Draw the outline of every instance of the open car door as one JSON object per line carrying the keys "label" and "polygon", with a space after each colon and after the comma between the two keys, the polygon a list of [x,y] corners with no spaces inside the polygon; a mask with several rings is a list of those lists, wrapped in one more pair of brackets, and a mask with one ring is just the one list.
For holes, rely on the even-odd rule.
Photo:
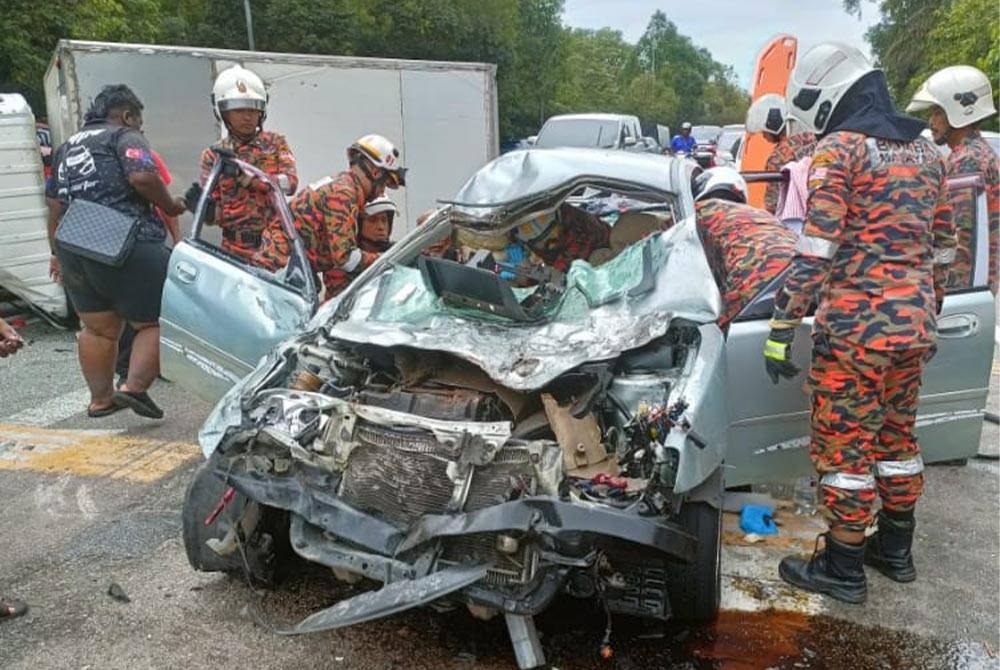
{"label": "open car door", "polygon": [[245,261],[223,251],[203,237],[207,201],[221,173],[224,160],[267,183],[272,183],[264,173],[241,161],[219,157],[209,176],[196,212],[191,236],[173,248],[163,293],[161,315],[161,374],[203,399],[213,402],[253,369],[261,357],[281,341],[301,331],[317,308],[315,280],[280,188],[272,184],[271,197],[291,244],[290,258],[286,267],[275,273],[248,265]]}
{"label": "open car door", "polygon": [[[956,225],[968,233],[959,237],[960,245],[967,244],[973,270],[965,283],[949,286],[938,324],[938,351],[924,369],[916,431],[925,463],[967,458],[978,452],[993,356],[996,313],[994,298],[987,285],[989,264],[998,260],[989,258],[987,202],[982,177],[974,176],[948,180],[952,199],[968,198],[973,205],[956,217]],[[803,386],[810,365],[812,317],[806,318],[797,330],[792,350],[795,364],[802,370],[798,377],[773,385],[766,373],[762,353],[776,290],[784,280],[784,272],[757,295],[732,322],[727,339],[727,375],[731,423],[728,443],[726,480],[728,487],[767,481],[780,481],[812,472],[808,456],[809,434],[809,395]]]}

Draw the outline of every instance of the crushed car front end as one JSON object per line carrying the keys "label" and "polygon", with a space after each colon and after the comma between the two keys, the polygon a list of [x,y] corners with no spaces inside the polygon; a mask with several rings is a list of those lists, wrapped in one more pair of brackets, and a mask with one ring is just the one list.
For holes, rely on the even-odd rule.
{"label": "crushed car front end", "polygon": [[[222,399],[201,433],[209,459],[192,488],[185,537],[190,562],[202,569],[241,569],[266,582],[277,544],[287,537],[293,551],[351,583],[366,578],[383,584],[305,618],[289,632],[304,633],[350,625],[421,605],[466,606],[475,617],[505,616],[521,668],[541,664],[541,649],[531,619],[560,594],[600,600],[607,611],[660,619],[713,617],[718,605],[718,526],[726,420],[723,338],[714,322],[720,303],[692,221],[674,201],[670,228],[637,241],[597,267],[574,261],[546,311],[523,321],[498,315],[473,294],[457,297],[435,289],[433,269],[406,240],[337,304],[319,312],[310,331],[282,346]],[[580,191],[581,184],[609,186],[592,175],[541,189],[542,207]],[[482,213],[478,222],[516,220],[536,202],[524,197],[511,211]],[[437,269],[455,273],[455,292],[484,276],[456,263]],[[440,221],[467,221],[455,206],[438,213]],[[546,151],[543,167],[561,158]]]}

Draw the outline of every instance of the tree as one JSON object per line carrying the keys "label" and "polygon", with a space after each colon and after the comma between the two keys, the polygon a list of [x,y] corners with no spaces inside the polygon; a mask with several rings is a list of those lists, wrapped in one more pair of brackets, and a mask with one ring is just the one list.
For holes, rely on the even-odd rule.
{"label": "tree", "polygon": [[[925,78],[940,68],[959,64],[976,66],[990,78],[993,90],[994,106],[1000,109],[1000,20],[997,15],[997,7],[994,0],[956,0],[952,5],[939,8],[936,14],[936,20],[927,37],[925,49],[926,57],[917,74],[911,78],[906,91],[906,100]],[[989,122],[996,128],[998,122],[995,117]]]}
{"label": "tree", "polygon": [[866,2],[876,3],[881,20],[865,34],[878,65],[884,69],[895,100],[902,106],[925,78],[938,69],[951,65],[966,64],[978,67],[990,77],[996,101],[1000,80],[1000,23],[995,0],[844,0],[844,7],[848,12],[860,15]]}
{"label": "tree", "polygon": [[606,28],[597,31],[578,29],[566,29],[564,37],[565,51],[562,75],[557,83],[553,103],[553,113],[563,113],[590,111],[621,111],[624,70],[634,48],[624,41],[620,32]]}
{"label": "tree", "polygon": [[[550,114],[589,111],[630,112],[665,124],[686,119],[709,122],[735,119],[743,114],[745,97],[729,71],[678,31],[663,12],[655,12],[637,46],[626,43],[619,32],[608,29],[595,31],[566,29],[562,24],[563,0],[275,0],[250,0],[254,19],[256,49],[266,51],[485,62],[496,64],[501,137],[531,135]],[[4,0],[0,4],[0,83],[4,89],[25,93],[35,110],[42,108],[42,78],[57,41],[61,38],[247,49],[244,0],[48,0],[44,3],[21,0]]]}
{"label": "tree", "polygon": [[45,108],[42,93],[42,80],[55,46],[59,39],[67,38],[130,42],[150,42],[156,39],[161,18],[158,0],[52,0],[42,3],[25,0],[4,0],[0,5],[0,66],[0,90],[22,93],[36,112]]}

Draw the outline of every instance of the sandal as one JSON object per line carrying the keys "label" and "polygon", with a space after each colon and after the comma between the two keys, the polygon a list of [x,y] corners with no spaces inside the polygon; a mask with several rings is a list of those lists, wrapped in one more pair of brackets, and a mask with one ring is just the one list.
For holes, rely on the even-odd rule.
{"label": "sandal", "polygon": [[124,408],[124,407],[113,400],[111,405],[99,408],[94,408],[88,407],[87,412],[87,416],[91,418],[98,418],[108,416],[117,412]]}
{"label": "sandal", "polygon": [[146,392],[135,392],[119,390],[113,394],[113,399],[116,404],[130,408],[134,412],[139,415],[147,418],[158,419],[163,418],[164,414],[161,408],[159,408]]}
{"label": "sandal", "polygon": [[0,620],[17,618],[27,613],[28,609],[27,604],[19,600],[8,600],[0,599]]}

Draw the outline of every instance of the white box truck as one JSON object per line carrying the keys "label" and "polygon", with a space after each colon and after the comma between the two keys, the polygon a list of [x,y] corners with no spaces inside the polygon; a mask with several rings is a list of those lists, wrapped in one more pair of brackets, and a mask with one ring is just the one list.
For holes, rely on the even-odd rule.
{"label": "white box truck", "polygon": [[[201,150],[219,139],[224,131],[213,115],[210,100],[213,81],[219,72],[236,63],[255,71],[264,81],[270,97],[265,127],[285,134],[297,159],[301,187],[346,168],[345,148],[359,136],[372,132],[385,135],[400,148],[408,172],[406,188],[390,193],[402,212],[394,237],[409,229],[420,212],[433,206],[437,199],[451,197],[470,174],[498,154],[496,67],[491,64],[343,57],[60,40],[56,48],[44,79],[48,121],[52,131],[54,148],[79,129],[90,102],[105,84],[127,83],[144,102],[144,134],[163,157],[174,177],[173,193],[181,194],[196,177]],[[44,236],[44,212],[36,212],[34,247],[18,251],[47,265],[48,249]],[[6,232],[6,213],[0,210],[0,236]]]}
{"label": "white box truck", "polygon": [[50,253],[47,239],[43,165],[36,134],[35,118],[28,104],[21,95],[0,93],[0,286],[46,315],[62,318],[67,316],[67,304],[61,287],[50,280],[48,274]]}

